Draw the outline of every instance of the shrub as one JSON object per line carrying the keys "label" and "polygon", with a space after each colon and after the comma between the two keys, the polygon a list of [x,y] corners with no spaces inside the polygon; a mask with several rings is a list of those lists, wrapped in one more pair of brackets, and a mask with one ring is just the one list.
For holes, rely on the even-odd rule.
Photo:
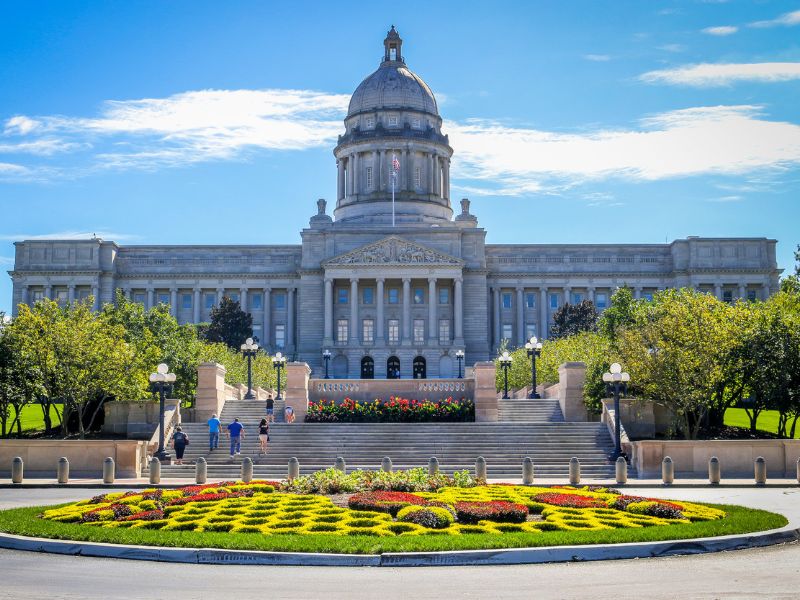
{"label": "shrub", "polygon": [[485,502],[457,502],[454,507],[459,522],[467,524],[475,524],[483,520],[499,522],[521,523],[526,521],[529,511],[525,505],[506,501],[487,501]]}
{"label": "shrub", "polygon": [[426,503],[425,499],[410,493],[385,491],[375,491],[356,494],[349,499],[348,505],[351,509],[358,510],[376,511],[388,513],[395,517],[402,508],[411,505],[422,505]]}
{"label": "shrub", "polygon": [[412,505],[404,508],[398,512],[397,519],[402,522],[412,523],[433,529],[443,529],[449,527],[454,521],[453,515],[448,511],[442,508],[433,506],[416,506]]}
{"label": "shrub", "polygon": [[533,501],[560,507],[581,508],[604,508],[608,506],[606,502],[593,497],[576,494],[566,493],[545,492],[537,494],[531,497]]}
{"label": "shrub", "polygon": [[671,502],[651,501],[635,502],[628,504],[627,511],[636,514],[640,514],[667,519],[684,519],[683,513]]}
{"label": "shrub", "polygon": [[464,398],[455,401],[452,397],[436,402],[428,400],[407,399],[391,396],[387,402],[377,398],[371,402],[360,402],[347,398],[338,405],[332,400],[323,400],[309,403],[306,422],[465,422],[474,420],[474,401]]}

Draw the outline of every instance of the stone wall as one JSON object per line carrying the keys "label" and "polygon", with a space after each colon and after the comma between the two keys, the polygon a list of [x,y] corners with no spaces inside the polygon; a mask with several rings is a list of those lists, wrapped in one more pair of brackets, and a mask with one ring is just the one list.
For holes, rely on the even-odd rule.
{"label": "stone wall", "polygon": [[[149,440],[153,434],[159,422],[159,402],[147,401],[112,401],[104,404],[105,417],[101,433],[113,435],[124,435],[127,439],[140,440]],[[165,404],[165,410],[172,410],[179,406],[180,401],[176,399],[166,399]]]}
{"label": "stone wall", "polygon": [[143,463],[146,458],[146,450],[147,442],[134,440],[0,440],[0,477],[9,477],[13,458],[19,456],[23,459],[25,477],[42,477],[55,478],[58,459],[63,456],[70,461],[70,477],[102,477],[103,462],[106,457],[112,457],[116,465],[116,476],[120,478],[137,478],[141,476]]}

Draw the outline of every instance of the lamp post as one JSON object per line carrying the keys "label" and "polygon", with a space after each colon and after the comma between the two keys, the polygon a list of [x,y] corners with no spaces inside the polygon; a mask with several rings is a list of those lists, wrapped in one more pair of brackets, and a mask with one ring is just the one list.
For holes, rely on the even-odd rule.
{"label": "lamp post", "polygon": [[247,358],[248,378],[248,390],[244,398],[250,400],[255,399],[252,386],[252,360],[256,355],[259,347],[257,343],[254,342],[253,338],[247,338],[246,342],[241,345],[241,353]]}
{"label": "lamp post", "polygon": [[531,399],[537,399],[541,397],[536,390],[537,386],[536,373],[536,358],[541,355],[542,343],[538,341],[534,335],[525,345],[528,357],[531,359],[531,376],[532,386],[528,398]]}
{"label": "lamp post", "polygon": [[331,354],[330,350],[326,349],[325,349],[322,354],[324,360],[325,366],[325,374],[324,378],[329,380],[329,362],[331,358]]}
{"label": "lamp post", "polygon": [[281,369],[284,367],[286,360],[282,353],[278,352],[272,359],[273,365],[277,372],[277,393],[276,400],[281,400],[281,379],[280,377],[281,373]]}
{"label": "lamp post", "polygon": [[461,379],[462,377],[462,363],[464,360],[464,351],[460,349],[458,350],[457,350],[455,354],[458,364],[458,378]]}
{"label": "lamp post", "polygon": [[499,358],[500,364],[504,371],[504,393],[502,397],[504,399],[509,399],[508,390],[508,371],[512,363],[512,358],[506,350]]}
{"label": "lamp post", "polygon": [[613,391],[614,397],[615,425],[615,447],[613,452],[609,457],[611,461],[616,461],[617,458],[621,456],[627,460],[626,454],[622,451],[621,444],[621,427],[620,404],[620,393],[626,393],[627,384],[630,380],[630,376],[627,372],[623,372],[620,364],[615,362],[610,367],[610,372],[603,373],[603,380],[606,384],[608,393]]}
{"label": "lamp post", "polygon": [[160,363],[155,373],[150,374],[149,378],[151,391],[159,394],[160,405],[159,409],[160,413],[159,430],[159,443],[158,448],[154,456],[161,462],[165,462],[170,458],[165,449],[165,394],[169,391],[171,392],[173,384],[176,380],[176,375],[169,372],[168,364]]}

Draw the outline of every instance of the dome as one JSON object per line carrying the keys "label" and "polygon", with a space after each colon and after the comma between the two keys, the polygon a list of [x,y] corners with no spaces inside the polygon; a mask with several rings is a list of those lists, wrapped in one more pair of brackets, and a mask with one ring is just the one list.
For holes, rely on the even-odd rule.
{"label": "dome", "polygon": [[351,97],[348,112],[348,117],[364,112],[385,109],[401,109],[416,110],[438,116],[438,110],[435,98],[429,86],[418,76],[406,67],[401,52],[402,41],[393,25],[384,41],[385,51],[384,59],[378,69],[361,82]]}

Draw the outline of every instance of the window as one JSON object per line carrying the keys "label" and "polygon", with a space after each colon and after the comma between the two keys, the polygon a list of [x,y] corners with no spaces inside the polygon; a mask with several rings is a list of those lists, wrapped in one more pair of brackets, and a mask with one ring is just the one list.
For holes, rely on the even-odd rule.
{"label": "window", "polygon": [[512,294],[508,292],[504,292],[503,294],[502,292],[502,308],[507,309],[513,308],[512,307]]}
{"label": "window", "polygon": [[751,302],[755,302],[757,299],[757,292],[754,290],[748,290],[746,296],[747,296],[747,300]]}
{"label": "window", "polygon": [[414,185],[417,189],[421,188],[421,169],[418,165],[414,169]]}
{"label": "window", "polygon": [[388,288],[388,304],[399,304],[399,288]]}
{"label": "window", "polygon": [[365,121],[365,124],[366,128],[370,129],[374,128],[375,122],[373,117],[367,117]]}
{"label": "window", "polygon": [[161,304],[165,304],[169,305],[171,303],[170,300],[170,294],[166,293],[159,293],[158,296],[158,303]]}
{"label": "window", "polygon": [[204,305],[206,310],[211,310],[214,306],[216,302],[216,294],[212,293],[206,293],[204,296]]}
{"label": "window", "polygon": [[416,129],[420,129],[421,127],[421,122],[420,118],[413,118],[412,121],[412,127]]}
{"label": "window", "polygon": [[449,288],[439,288],[438,292],[439,296],[439,303],[444,305],[449,304]]}
{"label": "window", "polygon": [[502,327],[502,338],[506,340],[511,340],[512,338],[512,325],[510,324],[503,324]]}
{"label": "window", "polygon": [[370,165],[366,169],[366,184],[367,190],[372,190],[373,188],[373,169]]}
{"label": "window", "polygon": [[395,116],[390,116],[388,119],[388,126],[391,127],[397,127],[398,125],[398,118]]}
{"label": "window", "polygon": [[86,300],[91,295],[91,291],[88,289],[80,289],[78,292],[78,299],[82,301]]}
{"label": "window", "polygon": [[421,288],[414,288],[413,303],[418,305],[424,303],[424,290]]}
{"label": "window", "polygon": [[32,292],[31,297],[32,302],[35,303],[41,301],[43,297],[43,292],[40,290],[36,290]]}
{"label": "window", "polygon": [[364,343],[374,343],[374,321],[371,319],[364,319],[362,323],[362,339]]}
{"label": "window", "polygon": [[192,294],[188,293],[183,293],[181,296],[181,309],[191,309],[193,301]]}
{"label": "window", "polygon": [[349,290],[346,288],[338,288],[337,292],[338,304],[347,304],[348,302]]}
{"label": "window", "polygon": [[250,307],[252,310],[261,309],[263,308],[263,295],[260,293],[252,293],[249,297],[250,303]]}
{"label": "window", "polygon": [[574,304],[578,304],[582,302],[583,300],[583,294],[581,293],[573,293],[572,296],[572,303]]}
{"label": "window", "polygon": [[413,338],[415,344],[420,344],[424,343],[424,320],[420,319],[415,319],[413,322]]}
{"label": "window", "polygon": [[534,293],[527,293],[526,296],[526,307],[529,309],[535,309],[536,307],[536,294]]}
{"label": "window", "polygon": [[557,293],[549,294],[549,298],[550,308],[554,310],[559,308],[559,296]]}
{"label": "window", "polygon": [[285,348],[285,325],[280,324],[275,326],[275,344],[276,348]]}
{"label": "window", "polygon": [[348,319],[339,319],[337,322],[337,340],[339,343],[343,343],[347,342],[348,338]]}
{"label": "window", "polygon": [[533,337],[537,336],[537,329],[536,324],[527,323],[525,328],[526,334],[526,339],[529,339]]}
{"label": "window", "polygon": [[595,297],[595,304],[598,309],[603,309],[607,308],[608,297],[606,293],[597,293]]}
{"label": "window", "polygon": [[395,319],[388,319],[388,339],[389,343],[394,344],[399,343],[399,320]]}
{"label": "window", "polygon": [[286,309],[286,293],[276,293],[274,296],[274,305],[276,309]]}
{"label": "window", "polygon": [[653,297],[653,293],[651,292],[647,292],[643,293],[643,298],[647,301],[652,301]]}
{"label": "window", "polygon": [[724,290],[723,293],[723,301],[727,303],[732,303],[733,301],[733,292],[730,290]]}
{"label": "window", "polygon": [[[143,293],[135,293],[133,297],[134,298],[134,302],[144,305],[145,303],[145,294]],[[213,302],[212,305],[213,307]]]}
{"label": "window", "polygon": [[362,289],[362,303],[366,305],[372,305],[374,302],[374,288],[369,287]]}
{"label": "window", "polygon": [[57,303],[63,305],[67,304],[68,300],[68,294],[67,290],[61,289],[55,291],[55,299]]}
{"label": "window", "polygon": [[229,292],[225,294],[231,301],[236,302],[240,302],[240,296],[239,292]]}
{"label": "window", "polygon": [[439,343],[442,345],[446,345],[450,343],[450,323],[449,319],[441,319],[439,322]]}

